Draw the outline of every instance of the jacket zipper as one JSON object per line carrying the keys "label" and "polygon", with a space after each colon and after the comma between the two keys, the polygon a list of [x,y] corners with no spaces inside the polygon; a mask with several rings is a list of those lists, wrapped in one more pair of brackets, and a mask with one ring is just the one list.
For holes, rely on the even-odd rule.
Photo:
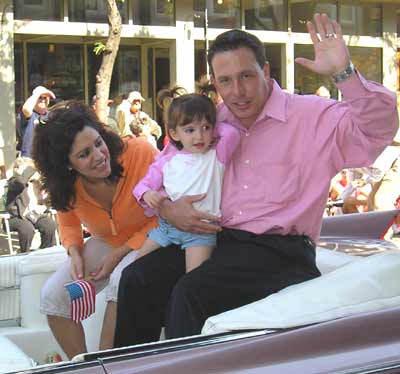
{"label": "jacket zipper", "polygon": [[113,219],[111,210],[109,213],[108,211],[109,217],[109,219],[111,228],[111,232],[113,236],[117,236],[117,232]]}

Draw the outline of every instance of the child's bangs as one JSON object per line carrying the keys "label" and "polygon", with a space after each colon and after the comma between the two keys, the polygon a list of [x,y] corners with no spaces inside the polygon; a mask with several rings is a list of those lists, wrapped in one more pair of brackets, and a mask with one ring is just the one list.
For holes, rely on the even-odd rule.
{"label": "child's bangs", "polygon": [[189,101],[185,103],[185,107],[183,111],[182,121],[180,121],[179,125],[184,126],[190,123],[196,122],[200,122],[204,120],[214,125],[216,121],[216,113],[215,106],[209,101],[200,97],[193,100]]}

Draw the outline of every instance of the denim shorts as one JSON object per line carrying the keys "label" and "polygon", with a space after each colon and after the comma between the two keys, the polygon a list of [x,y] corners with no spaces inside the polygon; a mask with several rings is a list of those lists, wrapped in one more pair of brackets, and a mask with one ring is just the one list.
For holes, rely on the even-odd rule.
{"label": "denim shorts", "polygon": [[160,218],[159,221],[159,226],[149,232],[148,237],[159,244],[162,247],[166,247],[172,244],[180,245],[184,249],[189,247],[204,246],[214,247],[216,244],[216,234],[194,234],[189,232],[185,232],[178,229],[171,225],[165,220]]}

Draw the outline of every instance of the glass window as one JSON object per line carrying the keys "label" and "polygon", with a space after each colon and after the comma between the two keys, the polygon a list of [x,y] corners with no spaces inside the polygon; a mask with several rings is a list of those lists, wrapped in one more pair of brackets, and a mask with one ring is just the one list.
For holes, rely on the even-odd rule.
{"label": "glass window", "polygon": [[83,63],[82,48],[80,45],[62,44],[39,44],[27,43],[28,65],[28,82],[29,92],[38,85],[42,85],[53,91],[58,99],[84,99],[83,70]]}
{"label": "glass window", "polygon": [[[330,77],[321,75],[314,73],[300,65],[295,62],[295,89],[298,93],[303,94],[314,94],[319,87],[323,85],[329,90],[332,98],[338,98],[336,87]],[[314,50],[312,45],[296,45],[294,50],[295,54],[294,58],[302,57],[314,60]]]}
{"label": "glass window", "polygon": [[15,105],[16,111],[20,110],[25,100],[24,96],[23,85],[24,80],[23,79],[23,52],[22,43],[14,43],[14,56],[15,78]]}
{"label": "glass window", "polygon": [[282,61],[282,45],[280,44],[274,44],[270,43],[272,44],[265,44],[265,50],[266,58],[269,63],[270,67],[270,76],[277,81],[279,85],[281,85],[282,77],[281,71]]}
{"label": "glass window", "polygon": [[63,1],[61,0],[14,0],[14,15],[15,19],[45,20],[54,21],[58,21],[62,19],[61,15],[62,11]]}
{"label": "glass window", "polygon": [[228,29],[240,27],[240,0],[193,0],[194,22],[195,27],[205,27],[204,10],[207,4],[208,27],[215,28],[224,28]]}
{"label": "glass window", "polygon": [[137,25],[170,26],[175,26],[175,9],[174,0],[133,0],[133,23]]}
{"label": "glass window", "polygon": [[383,78],[382,57],[382,48],[358,47],[348,47],[350,53],[351,59],[355,66],[361,73],[366,79],[382,83]]}
{"label": "glass window", "polygon": [[195,41],[195,81],[199,81],[201,77],[202,77],[207,74],[207,58],[205,49],[205,45],[204,41]]}
{"label": "glass window", "polygon": [[[382,48],[358,47],[349,47],[350,55],[353,62],[356,67],[366,79],[378,82],[382,82]],[[298,64],[295,64],[295,88],[299,90],[303,94],[311,94],[315,92],[317,88],[323,85],[329,89],[332,97],[337,98],[337,90],[330,77],[318,75]],[[313,46],[309,45],[295,45],[295,58],[300,57],[304,57],[310,59],[314,59],[314,53]]]}
{"label": "glass window", "polygon": [[[133,90],[141,91],[140,76],[140,47],[132,46],[126,46],[120,45],[118,53],[116,58],[112,75],[109,95],[111,99],[119,98]],[[93,46],[88,46],[88,71],[89,99],[95,94],[96,75],[100,66],[103,57],[95,55],[93,51]]]}
{"label": "glass window", "polygon": [[[397,91],[400,91],[400,48],[398,48],[397,51],[396,55],[397,73],[397,78],[398,76],[397,83]],[[397,97],[400,99],[400,96]]]}
{"label": "glass window", "polygon": [[245,25],[246,29],[261,30],[283,31],[287,31],[287,0],[281,0],[276,1],[272,0],[245,0],[243,2],[245,18]]}
{"label": "glass window", "polygon": [[[103,23],[107,23],[107,10],[106,1],[102,0],[68,0],[69,8],[69,20],[73,22],[84,22]],[[117,6],[120,12],[121,17],[123,23],[127,23],[128,17],[127,18],[128,10],[128,1],[117,1]]]}
{"label": "glass window", "polygon": [[294,32],[301,32],[303,33],[308,32],[306,26],[306,21],[312,21],[314,13],[326,13],[332,19],[337,19],[337,10],[336,1],[332,0],[320,0],[316,1],[312,0],[291,0],[290,3],[291,25],[291,30]]}
{"label": "glass window", "polygon": [[381,5],[368,2],[366,4],[362,1],[353,1],[343,1],[340,6],[339,11],[339,21],[341,25],[343,34],[352,35],[382,36],[382,9]]}
{"label": "glass window", "polygon": [[397,37],[400,38],[400,8],[399,9],[398,8],[396,12],[397,16]]}

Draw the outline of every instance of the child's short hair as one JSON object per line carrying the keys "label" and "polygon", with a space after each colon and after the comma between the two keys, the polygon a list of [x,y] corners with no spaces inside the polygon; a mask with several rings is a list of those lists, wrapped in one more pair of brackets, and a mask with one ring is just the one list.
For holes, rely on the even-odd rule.
{"label": "child's short hair", "polygon": [[[163,110],[168,109],[165,120],[166,124],[166,132],[169,134],[170,129],[176,130],[177,127],[186,125],[190,123],[204,119],[214,127],[216,123],[216,108],[214,102],[207,96],[194,93],[190,94],[184,94],[177,96],[176,93],[176,88],[163,90],[160,92],[158,101]],[[179,149],[183,148],[182,143],[175,141],[170,137],[171,142]]]}

